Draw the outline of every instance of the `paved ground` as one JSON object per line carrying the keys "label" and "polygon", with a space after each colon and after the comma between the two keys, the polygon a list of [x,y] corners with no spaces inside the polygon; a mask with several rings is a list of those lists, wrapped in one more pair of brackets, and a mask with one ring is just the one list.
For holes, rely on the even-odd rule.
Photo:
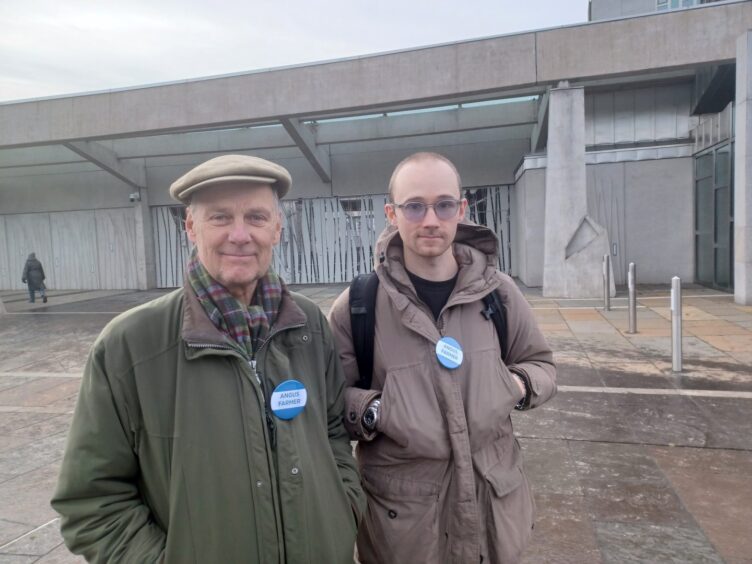
{"label": "paved ground", "polygon": [[[516,415],[515,425],[526,455],[526,466],[534,485],[538,514],[534,540],[524,563],[752,563],[752,333],[752,308],[735,305],[730,296],[695,287],[684,288],[684,373],[671,374],[669,313],[667,288],[641,287],[638,334],[626,335],[627,320],[624,299],[614,299],[614,310],[604,313],[595,302],[543,299],[536,290],[525,290],[559,363],[560,392],[554,400],[538,410]],[[25,291],[1,295],[9,314],[0,317],[0,563],[57,563],[80,562],[61,546],[57,519],[49,504],[86,354],[97,333],[115,314],[157,295],[161,292],[52,292],[49,304],[26,304]],[[340,287],[303,288],[326,311]]]}

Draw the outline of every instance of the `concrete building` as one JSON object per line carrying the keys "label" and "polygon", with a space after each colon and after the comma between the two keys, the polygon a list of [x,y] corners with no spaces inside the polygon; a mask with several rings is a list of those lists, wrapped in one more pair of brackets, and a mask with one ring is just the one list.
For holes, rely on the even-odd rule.
{"label": "concrete building", "polygon": [[752,304],[752,173],[748,151],[752,117],[747,105],[752,89],[752,4],[747,1],[712,2],[682,9],[678,2],[591,0],[591,23],[320,63],[118,90],[0,104],[0,289],[19,288],[23,259],[34,250],[47,268],[50,288],[144,288],[180,285],[188,246],[181,224],[183,211],[167,198],[169,183],[200,161],[228,152],[254,153],[289,167],[295,182],[285,205],[287,221],[275,265],[289,282],[340,282],[370,267],[374,239],[382,227],[386,185],[394,164],[415,150],[437,150],[452,159],[459,168],[473,218],[494,228],[504,249],[499,266],[530,286],[542,286],[545,295],[584,297],[600,293],[602,254],[611,253],[614,283],[625,284],[627,263],[637,262],[640,283],[667,283],[673,275],[735,293],[738,303]]}

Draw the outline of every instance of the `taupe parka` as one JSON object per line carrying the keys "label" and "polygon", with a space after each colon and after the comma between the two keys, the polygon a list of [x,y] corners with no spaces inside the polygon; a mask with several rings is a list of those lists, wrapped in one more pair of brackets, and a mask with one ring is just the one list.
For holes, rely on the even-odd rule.
{"label": "taupe parka", "polygon": [[[328,325],[320,311],[308,298],[283,292],[279,314],[267,341],[258,349],[255,366],[227,346],[223,336],[209,320],[190,286],[120,315],[107,326],[94,344],[86,367],[52,506],[60,513],[63,538],[72,551],[98,563],[189,564],[228,563],[307,564],[352,562],[357,520],[366,504],[343,423],[344,380]],[[279,419],[267,411],[269,396],[278,384],[292,378],[306,386],[308,401],[302,413],[289,420]]]}
{"label": "taupe parka", "polygon": [[[404,267],[402,243],[396,228],[389,226],[378,240],[376,272],[380,281],[377,297],[373,379],[371,391],[352,387],[360,379],[352,343],[347,291],[338,297],[330,313],[330,321],[349,386],[346,391],[346,425],[353,439],[358,439],[357,457],[369,506],[358,534],[358,551],[361,564],[425,564],[517,563],[531,535],[534,507],[531,492],[523,469],[520,448],[514,436],[510,416],[522,395],[512,372],[525,376],[532,388],[526,408],[539,406],[556,394],[555,369],[551,351],[538,328],[528,304],[512,280],[497,270],[497,240],[489,229],[465,222],[459,225],[453,249],[460,268],[456,285],[437,321],[417,296]],[[493,322],[482,315],[482,296],[498,289],[506,306],[508,326],[508,356],[504,364]],[[445,335],[457,339],[465,355],[461,366],[453,370],[440,366],[435,353],[436,342]],[[366,406],[380,394],[382,403],[377,432],[368,432],[360,422]]]}

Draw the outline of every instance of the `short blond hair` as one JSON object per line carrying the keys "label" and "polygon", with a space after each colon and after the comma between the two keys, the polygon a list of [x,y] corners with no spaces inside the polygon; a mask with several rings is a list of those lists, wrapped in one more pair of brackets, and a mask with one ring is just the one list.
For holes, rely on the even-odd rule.
{"label": "short blond hair", "polygon": [[396,178],[401,169],[408,164],[415,162],[420,162],[433,160],[446,163],[452,170],[456,177],[458,189],[459,189],[461,193],[462,183],[460,175],[455,165],[446,156],[433,152],[417,152],[407,157],[398,163],[391,176],[388,187],[389,200],[393,202],[394,201],[393,194],[394,186]]}

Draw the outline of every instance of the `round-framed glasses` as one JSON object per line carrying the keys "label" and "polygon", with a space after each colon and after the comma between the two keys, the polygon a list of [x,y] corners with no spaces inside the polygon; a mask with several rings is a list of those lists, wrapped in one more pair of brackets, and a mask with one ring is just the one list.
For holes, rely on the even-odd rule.
{"label": "round-framed glasses", "polygon": [[444,199],[438,201],[433,204],[428,204],[417,201],[409,201],[402,204],[392,203],[392,207],[400,209],[407,220],[413,222],[421,222],[427,213],[428,208],[433,208],[438,219],[446,221],[455,218],[462,200],[452,199]]}

